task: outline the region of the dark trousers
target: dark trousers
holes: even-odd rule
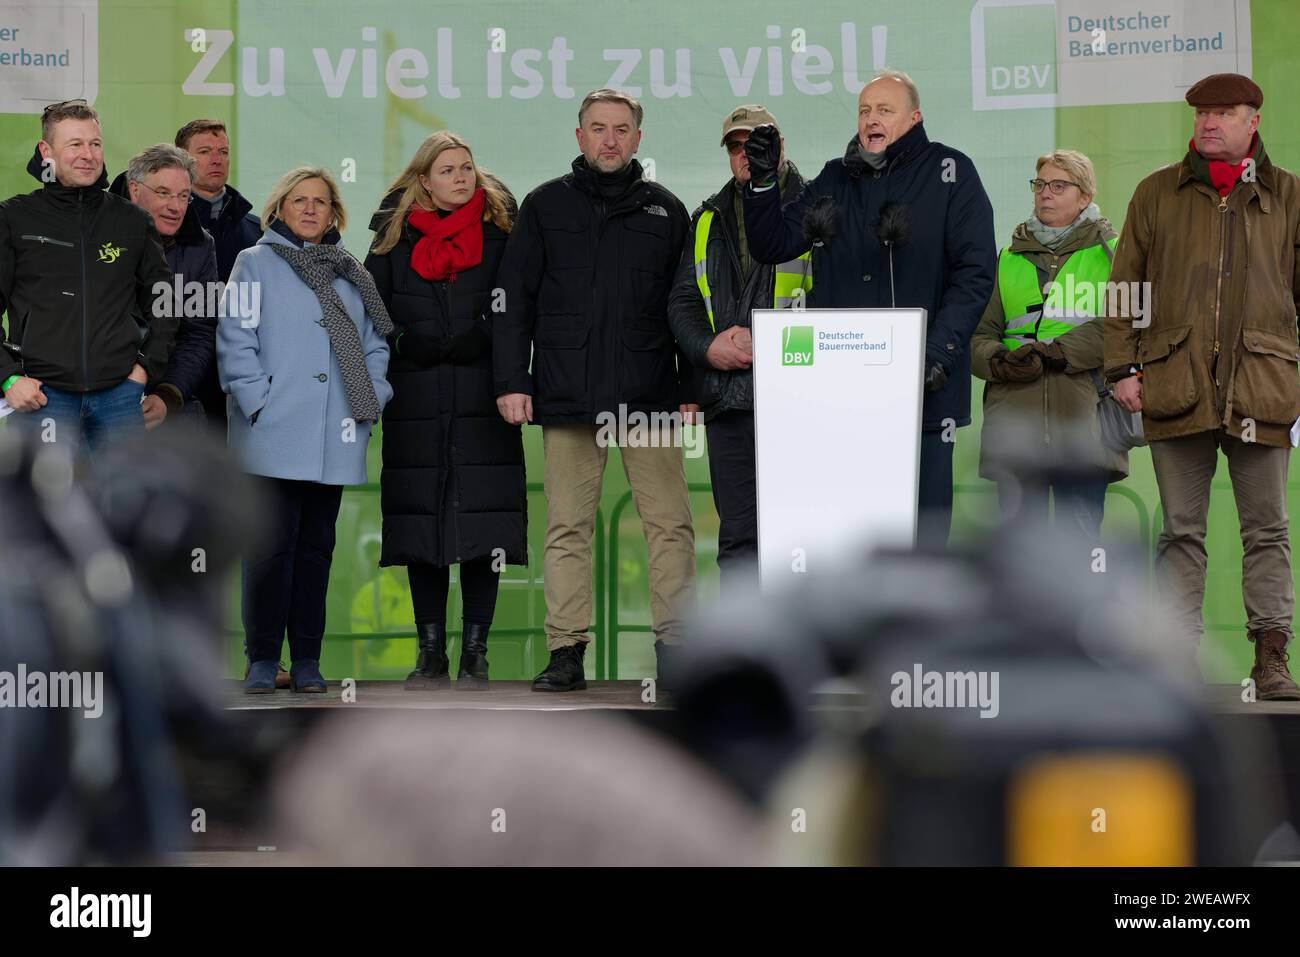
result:
[[[1060,529],[1094,542],[1099,540],[1104,510],[1104,500],[1109,481],[1108,473],[1099,470],[1094,476],[1068,481],[1054,481],[1049,484],[1023,482],[1015,479],[999,480],[997,484],[1000,509],[1004,520],[1027,519],[1047,524],[1048,516],[1048,493],[1050,489],[1055,508],[1055,525]]]
[[[953,496],[952,465],[954,442],[942,440],[943,430],[923,430],[921,434],[918,499],[918,532],[917,539],[919,547],[946,548],[950,532]]]
[[[274,509],[263,541],[249,549],[242,564],[242,611],[249,661],[278,661],[287,628],[291,661],[319,660],[326,615],[326,594],[335,541],[335,528],[341,501],[342,487],[310,482],[264,478],[259,480]]]
[[[754,418],[751,411],[731,411],[709,418],[706,424],[712,493],[719,518],[718,563],[722,590],[729,591],[742,584],[756,583],[758,550],[757,532],[756,468]]]
[[[492,568],[493,560],[490,555],[459,563],[464,621],[489,626],[493,619],[498,593],[499,573]],[[450,576],[450,567],[424,564],[408,565],[408,578],[410,585],[416,624],[446,624]]]

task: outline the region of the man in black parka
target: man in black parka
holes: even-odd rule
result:
[[[640,144],[642,108],[637,100],[617,90],[597,90],[583,99],[576,134],[582,152],[566,175],[543,184],[524,199],[500,272],[506,307],[494,324],[494,369],[498,408],[511,425],[532,421],[543,426],[548,526],[544,554],[547,644],[552,660],[532,686],[540,692],[585,689],[583,661],[592,615],[592,539],[608,445],[617,443],[647,538],[653,630],[662,674],[665,648],[676,642],[694,578],[694,536],[680,440],[680,420],[696,411],[686,401],[692,371],[678,355],[667,319],[667,300],[689,222],[684,206],[667,188],[646,179],[633,156]]]
[[[794,201],[783,207],[775,182],[780,137],[772,127],[758,127],[745,143],[753,178],[744,192],[745,227],[753,256],[761,262],[781,263],[813,248],[813,285],[807,301],[810,308],[925,308],[928,319],[922,424],[919,488],[918,540],[923,544],[943,547],[949,534],[952,499],[952,455],[956,428],[970,424],[970,360],[968,344],[993,290],[997,255],[992,208],[972,161],[962,153],[926,138],[915,83],[898,71],[880,71],[859,96],[858,129],[841,159],[830,160]],[[851,422],[863,410],[845,409],[846,441],[852,441]],[[881,235],[893,242],[892,295],[890,252]]]

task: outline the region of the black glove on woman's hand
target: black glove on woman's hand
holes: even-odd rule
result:
[[[422,366],[432,366],[443,360],[443,350],[441,344],[409,331],[401,332],[396,341],[396,347],[398,354]]]
[[[443,349],[444,360],[456,363],[466,363],[471,362],[480,357],[490,346],[490,338],[483,323],[477,323],[474,327],[448,340]]]

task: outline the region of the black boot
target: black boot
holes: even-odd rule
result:
[[[488,683],[487,637],[490,625],[465,621],[463,625],[463,633],[461,653],[456,684],[458,689],[471,690],[487,689]]]
[[[419,651],[416,667],[407,677],[405,684],[406,690],[432,690],[450,687],[450,681],[446,648],[446,624],[431,623],[427,624],[416,624]]]
[[[654,643],[657,665],[656,690],[656,696],[676,693],[678,686],[678,670],[679,666],[677,646],[657,639]]]
[[[532,683],[532,691],[563,692],[586,689],[583,664],[586,642],[580,642],[574,645],[562,647],[551,652],[551,657],[548,666]]]

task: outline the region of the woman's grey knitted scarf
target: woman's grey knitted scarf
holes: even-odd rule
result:
[[[1091,203],[1083,209],[1075,220],[1064,226],[1058,227],[1050,227],[1043,223],[1036,215],[1032,215],[1026,222],[1027,229],[1038,241],[1051,250],[1056,250],[1074,230],[1085,223],[1099,219],[1101,214],[1099,208],[1096,203]]]
[[[393,324],[370,274],[355,257],[345,249],[332,245],[315,245],[299,248],[276,243],[271,247],[287,262],[297,275],[316,294],[332,347],[338,359],[352,416],[355,421],[377,421],[380,413],[379,402],[365,362],[358,331],[332,284],[334,278],[340,277],[352,283],[359,291],[367,314],[378,333],[386,338],[393,332]]]

